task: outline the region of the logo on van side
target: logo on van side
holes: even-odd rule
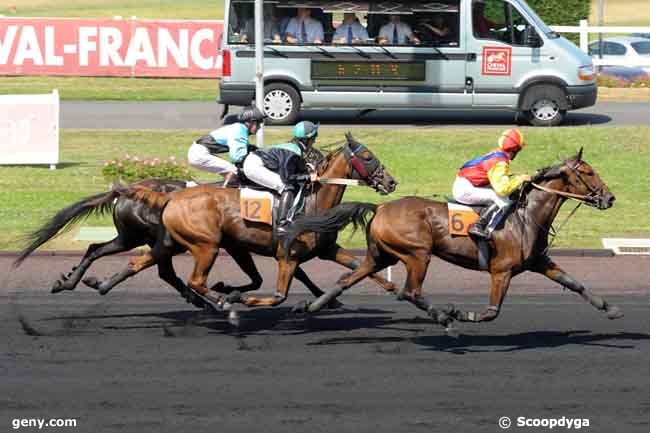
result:
[[[511,48],[507,47],[483,47],[483,60],[482,75],[490,75],[511,76],[511,67],[512,63]]]

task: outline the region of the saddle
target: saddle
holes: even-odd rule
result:
[[[481,214],[486,210],[488,206],[480,205],[466,205],[450,199],[447,204],[448,205],[449,227],[450,234],[453,236],[469,236],[468,231],[471,225],[477,222]]]
[[[486,210],[488,206],[472,206],[459,203],[453,200],[449,200],[447,204],[448,208],[449,226],[449,231],[452,237],[469,237],[468,229],[477,222],[481,214]],[[491,249],[489,241],[472,237],[478,248],[478,261],[480,270],[489,270],[489,262],[491,255]]]

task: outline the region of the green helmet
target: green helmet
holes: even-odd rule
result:
[[[313,138],[317,137],[319,125],[309,121],[302,121],[295,125],[293,129],[293,134],[294,138],[301,140]]]

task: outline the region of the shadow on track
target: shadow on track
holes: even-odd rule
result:
[[[453,338],[446,335],[433,335],[409,337],[380,337],[356,338],[358,337],[324,339],[312,344],[323,345],[354,344],[373,344],[410,342],[416,345],[425,346],[427,350],[448,352],[461,355],[468,353],[493,353],[513,352],[531,349],[552,348],[573,345],[595,346],[626,350],[637,348],[632,344],[623,344],[618,342],[645,341],[650,341],[650,334],[642,333],[629,333],[625,332],[608,334],[594,334],[586,330],[576,330],[574,331],[539,331],[502,335],[472,335],[462,334],[457,338]]]
[[[293,313],[290,307],[275,307],[277,308],[244,310],[240,310],[240,325],[234,328],[228,321],[227,314],[211,314],[190,310],[149,313],[101,314],[85,314],[50,317],[41,322],[61,321],[66,334],[75,333],[75,328],[65,325],[74,322],[78,323],[97,322],[89,328],[108,330],[159,329],[166,336],[182,336],[188,332],[182,331],[177,335],[177,330],[185,330],[189,327],[200,327],[212,332],[227,334],[250,335],[266,331],[276,331],[281,335],[299,335],[327,331],[347,331],[359,329],[368,329],[383,328],[400,323],[413,323],[409,320],[395,320],[390,317],[396,312],[390,310],[359,308],[345,308],[332,311],[323,311],[316,317],[298,316]],[[39,332],[43,335],[63,335],[58,331],[53,332]],[[21,318],[22,330],[31,329],[37,326],[32,323],[26,329]],[[419,323],[431,323],[422,318]],[[87,330],[76,328],[80,332],[87,333]],[[109,324],[101,324],[103,320],[109,321]]]

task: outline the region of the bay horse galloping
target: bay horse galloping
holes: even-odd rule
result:
[[[67,273],[63,274],[50,285],[51,292],[56,293],[68,290],[74,290],[94,261],[106,256],[128,251],[137,247],[147,245],[153,249],[157,243],[164,240],[165,232],[160,230],[162,209],[149,207],[143,202],[131,197],[133,190],[150,190],[158,192],[169,193],[186,189],[187,181],[163,179],[149,179],[126,186],[116,186],[107,192],[87,197],[59,211],[37,230],[28,235],[29,244],[21,252],[13,266],[18,266],[37,249],[51,239],[65,232],[90,215],[99,215],[112,214],[113,222],[117,232],[116,238],[105,242],[91,244],[78,264]],[[221,282],[215,283],[214,288],[222,293],[257,290],[262,284],[262,278],[249,252],[242,250],[230,250],[226,245],[226,250],[250,279],[250,284],[239,286],[229,286]],[[134,259],[124,269],[103,280],[91,276],[83,279],[84,284],[98,291],[100,295],[105,295],[118,284],[142,270],[139,259]],[[208,306],[199,297],[189,297],[189,292],[185,284],[176,274],[171,259],[165,259],[157,262],[159,277],[178,291],[184,298],[200,308]],[[296,278],[300,281],[317,297],[324,294],[299,267],[296,271]],[[323,159],[322,153],[313,148],[306,158],[309,163],[315,164]],[[185,249],[179,248],[175,253],[182,253]]]
[[[491,281],[488,308],[483,312],[465,312],[452,305],[437,310],[422,295],[422,286],[432,254],[453,264],[475,270],[479,270],[479,249],[471,237],[455,237],[450,234],[447,203],[415,197],[404,198],[377,206],[371,204],[355,203],[342,204],[321,216],[304,218],[297,221],[285,242],[293,249],[300,249],[305,232],[326,232],[340,229],[350,222],[366,227],[368,253],[360,267],[340,279],[338,288],[330,291],[312,303],[300,307],[312,313],[321,309],[327,302],[364,278],[400,261],[406,266],[407,274],[405,286],[397,294],[398,300],[407,300],[428,313],[438,323],[447,326],[454,320],[465,322],[481,322],[494,320],[498,315],[512,277],[526,271],[531,271],[544,275],[577,293],[599,310],[606,312],[608,318],[615,319],[623,316],[622,310],[593,293],[555,264],[547,254],[551,225],[564,202],[570,198],[602,210],[610,208],[615,201],[615,197],[591,166],[582,159],[582,148],[576,156],[557,165],[540,170],[535,176],[532,183],[526,184],[521,191],[517,208],[509,215],[502,229],[494,232],[492,238],[492,253],[488,265]],[[366,218],[373,214],[373,218],[368,223]]]
[[[168,194],[157,192],[142,188],[129,190],[126,194],[154,209],[162,209],[163,238],[150,252],[136,259],[133,264],[133,270],[138,271],[157,263],[169,261],[178,250],[189,250],[196,262],[187,286],[206,301],[221,304],[224,299],[211,297],[206,283],[208,275],[220,248],[224,248],[233,256],[253,253],[276,258],[279,263],[279,269],[276,296],[266,298],[244,297],[236,290],[227,297],[228,302],[241,302],[249,306],[262,305],[273,306],[285,301],[293,277],[300,263],[316,257],[333,261],[353,270],[359,266],[359,260],[336,243],[338,232],[311,237],[308,248],[303,249],[300,255],[287,259],[282,248],[275,239],[271,225],[243,220],[240,211],[240,190],[200,186]],[[326,157],[317,167],[317,174],[324,182],[312,184],[305,194],[305,213],[314,214],[322,212],[340,203],[346,188],[345,184],[328,184],[327,179],[354,179],[361,180],[381,194],[394,192],[397,184],[376,156],[366,146],[356,141],[349,132],[346,136],[346,144]],[[394,290],[393,285],[377,275],[372,275],[373,279],[387,290]]]

